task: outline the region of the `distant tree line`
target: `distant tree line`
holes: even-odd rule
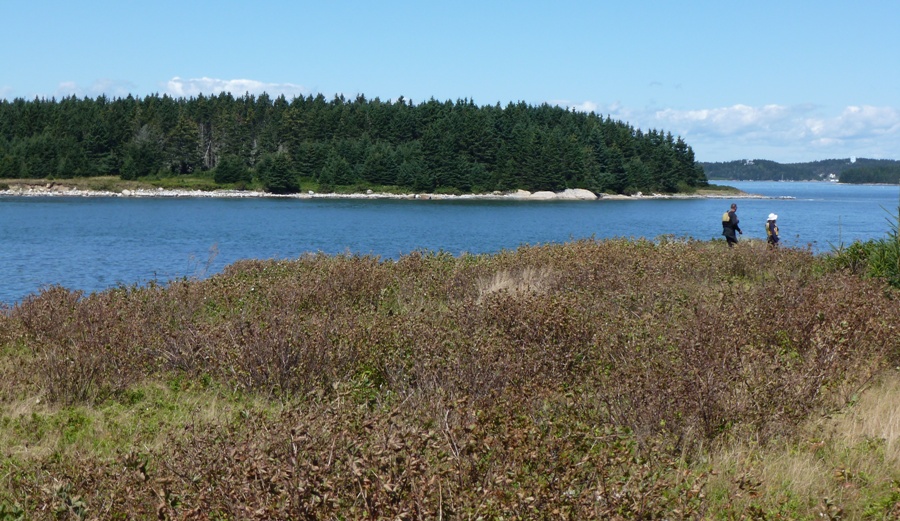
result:
[[[223,185],[244,186],[254,183],[272,192],[294,192],[304,182],[314,183],[323,192],[342,187],[391,186],[414,191],[481,192],[523,189],[532,191],[583,188],[598,192],[623,193],[684,191],[708,184],[691,148],[680,138],[655,130],[644,132],[620,121],[548,105],[532,106],[522,102],[478,107],[470,100],[424,102],[367,100],[362,94],[351,101],[340,95],[329,101],[322,95],[292,98],[246,95],[240,97],[224,94],[186,98],[152,95],[141,98],[81,98],[0,100],[0,178],[66,178],[113,175],[126,179],[158,178],[176,176],[206,176]]]
[[[845,171],[840,174],[840,182],[862,184],[868,183],[889,184],[896,184],[900,183],[900,162],[894,162],[896,164],[875,166],[854,169]]]
[[[743,160],[715,163],[700,163],[709,179],[801,181],[808,180],[829,180],[833,179],[849,183],[897,182],[897,177],[892,181],[859,180],[877,178],[890,179],[890,172],[900,172],[900,161],[868,159],[862,158],[848,159],[834,159],[803,163],[783,164],[766,160]]]

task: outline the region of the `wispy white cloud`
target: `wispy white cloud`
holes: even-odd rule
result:
[[[162,88],[159,94],[167,94],[174,97],[192,97],[200,94],[213,95],[223,92],[229,92],[237,96],[247,93],[258,95],[265,92],[274,97],[282,94],[289,97],[309,94],[309,90],[300,85],[288,83],[269,83],[248,79],[219,79],[206,77],[189,79],[176,77],[160,84]],[[69,96],[84,97],[96,97],[103,95],[112,98],[126,97],[130,94],[142,96],[147,92],[140,92],[136,85],[131,81],[102,78],[87,86],[81,85],[74,81],[61,82],[52,93],[39,93],[28,95],[43,98],[54,97],[58,99]],[[9,98],[17,94],[14,89],[0,86],[0,98]]]
[[[564,106],[575,109],[575,110],[588,113],[593,112],[597,112],[600,107],[595,103],[590,101],[586,101],[581,103],[572,104],[564,102],[554,101],[549,104],[560,106]]]
[[[69,81],[63,82],[58,85],[55,94],[61,97],[65,96],[74,95],[79,96],[83,95],[83,90],[78,86],[76,82]]]
[[[726,136],[742,133],[763,131],[767,132],[785,130],[791,127],[790,123],[799,113],[803,113],[805,109],[797,108],[790,108],[778,105],[766,105],[762,107],[755,107],[740,104],[729,107],[708,109],[688,110],[684,111],[680,110],[668,109],[657,111],[651,115],[650,120],[663,126],[681,128],[685,129],[691,133],[701,133]]]
[[[95,81],[87,87],[83,87],[72,81],[63,82],[58,85],[53,95],[58,98],[69,96],[84,97],[96,97],[103,95],[112,98],[125,97],[130,93],[134,93],[136,85],[129,81],[103,78]]]
[[[724,107],[683,110],[674,109],[646,110],[625,107],[618,103],[604,105],[593,102],[565,104],[578,110],[593,111],[628,123],[643,130],[661,129],[683,137],[694,149],[700,161],[723,161],[747,158],[770,159],[785,162],[793,162],[854,156],[899,159],[896,143],[900,136],[900,109],[892,107],[858,106],[847,106],[838,114],[828,114],[823,107],[808,104],[791,106],[774,104],[755,106],[740,104]]]
[[[225,92],[238,96],[248,93],[254,95],[266,93],[272,96],[284,95],[288,97],[306,95],[309,91],[304,86],[288,83],[269,83],[248,79],[220,79],[203,77],[201,78],[185,79],[174,77],[166,83],[164,92],[174,97],[189,97],[201,94],[208,95],[213,95]]]
[[[875,137],[883,135],[896,135],[900,130],[900,110],[890,107],[858,106],[848,106],[836,117],[828,119],[816,118],[811,118],[806,122],[811,134],[818,137],[831,137],[845,139]]]

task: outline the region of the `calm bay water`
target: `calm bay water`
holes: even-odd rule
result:
[[[250,258],[295,258],[308,252],[371,254],[390,259],[417,250],[446,251],[452,253],[491,253],[528,244],[559,243],[581,238],[642,237],[652,239],[664,235],[702,239],[721,238],[720,216],[732,201],[724,199],[560,201],[463,201],[179,198],[0,197],[0,302],[13,303],[47,285],[57,284],[90,292],[116,286],[214,274],[233,261]],[[900,201],[898,186],[859,186],[824,183],[729,182],[725,183],[773,199],[735,199],[745,238],[764,238],[764,221],[769,212],[777,212],[784,245],[826,252],[836,245],[886,236]]]

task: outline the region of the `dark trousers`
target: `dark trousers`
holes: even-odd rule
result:
[[[737,242],[736,231],[732,228],[724,228],[723,233],[729,246],[729,247],[733,247]]]

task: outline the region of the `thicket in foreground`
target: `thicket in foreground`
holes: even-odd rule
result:
[[[769,251],[748,243],[731,250],[718,243],[586,240],[564,245],[533,246],[481,257],[415,253],[391,262],[362,256],[309,256],[293,261],[243,261],[206,280],[116,289],[88,296],[54,287],[22,302],[0,319],[3,354],[2,402],[21,403],[38,397],[53,410],[80,411],[82,419],[62,422],[62,436],[46,450],[8,449],[3,456],[0,507],[37,518],[57,512],[70,517],[253,518],[661,518],[726,517],[764,500],[705,495],[712,469],[703,464],[705,451],[740,440],[764,446],[771,440],[788,440],[808,417],[845,405],[878,373],[900,362],[897,296],[877,281],[826,270],[808,251]],[[156,434],[136,430],[107,444],[87,442],[110,429],[114,411],[135,410],[139,418],[177,410],[178,388],[230,399],[234,407],[212,418],[196,411],[190,419],[160,421]],[[3,413],[6,428],[38,448],[35,415]]]

